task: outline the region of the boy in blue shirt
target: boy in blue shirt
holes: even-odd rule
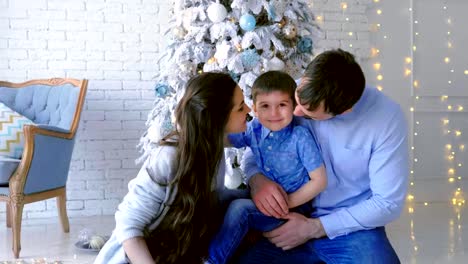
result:
[[[295,125],[293,121],[293,113],[295,105],[294,99],[296,84],[294,80],[286,73],[278,71],[269,71],[259,76],[253,84],[252,93],[254,103],[253,110],[257,118],[248,124],[246,132],[228,135],[230,143],[237,148],[249,146],[253,152],[257,166],[261,169],[263,174],[271,180],[281,185],[288,195],[288,207],[299,213],[309,214],[311,210],[309,201],[326,188],[327,182],[324,165],[316,144],[307,128]],[[279,219],[265,215],[258,210],[251,199],[237,199],[231,203],[226,213],[222,227],[211,243],[207,262],[213,264],[226,263],[234,252],[249,229],[253,229],[261,231],[269,231],[284,223],[285,219]]]

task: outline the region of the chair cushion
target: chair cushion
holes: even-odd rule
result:
[[[8,186],[9,180],[9,179],[18,166],[20,161],[21,160],[16,160],[12,159],[8,160],[6,159],[2,160],[1,156],[0,159],[0,187],[4,186]]]
[[[27,124],[34,124],[31,120],[19,114],[2,103],[0,101],[0,159],[3,158],[17,159],[21,158],[24,147],[24,139],[23,126]]]

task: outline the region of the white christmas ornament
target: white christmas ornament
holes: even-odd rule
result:
[[[213,23],[217,23],[222,21],[226,18],[227,14],[227,10],[226,9],[222,4],[218,3],[213,3],[208,7],[207,12],[208,17]]]
[[[241,170],[239,167],[230,169],[229,170],[227,166],[227,174],[225,177],[225,186],[229,189],[235,189],[239,187],[242,183],[243,182],[243,178]]]
[[[268,70],[278,71],[282,71],[285,67],[285,63],[280,59],[275,56],[270,60],[267,62],[267,66]]]

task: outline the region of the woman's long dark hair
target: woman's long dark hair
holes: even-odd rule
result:
[[[215,177],[221,160],[223,156],[223,146],[225,130],[233,106],[234,90],[237,85],[228,74],[211,72],[202,74],[191,79],[187,84],[185,93],[176,109],[176,121],[178,126],[176,130],[162,141],[161,145],[175,145],[177,149],[175,176],[173,182],[168,184],[176,184],[178,191],[174,202],[160,225],[147,240],[149,246],[155,260],[159,263],[200,263],[202,258],[206,256],[210,239],[220,220],[215,216],[217,211],[217,199],[213,191],[216,181]],[[177,138],[174,142],[171,138]]]

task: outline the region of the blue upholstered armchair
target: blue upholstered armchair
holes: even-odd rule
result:
[[[0,201],[6,202],[7,208],[7,227],[12,227],[13,235],[13,250],[15,257],[19,258],[21,231],[21,223],[24,204],[57,197],[57,205],[62,226],[64,232],[69,232],[69,223],[66,208],[66,184],[75,138],[87,87],[87,80],[63,79],[56,78],[47,80],[34,80],[22,83],[0,82],[0,103],[30,120],[32,124],[23,125],[24,139],[24,149],[21,157],[17,159],[6,159],[0,160],[0,178],[7,179],[5,183],[0,182]]]

